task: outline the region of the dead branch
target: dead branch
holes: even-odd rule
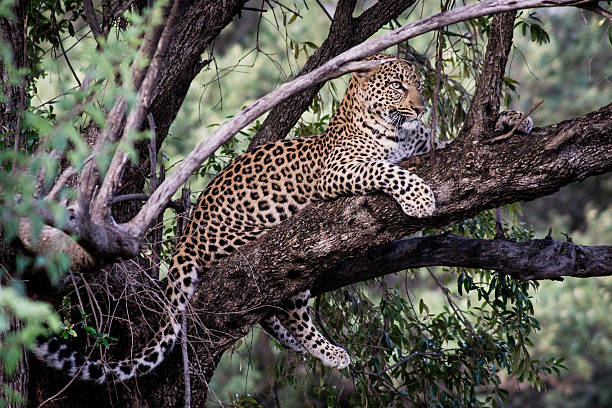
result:
[[[134,65],[133,73],[135,85],[139,86],[136,105],[127,118],[121,141],[128,143],[132,133],[138,131],[143,122],[150,105],[153,93],[159,79],[160,66],[164,60],[170,44],[176,30],[177,23],[184,10],[185,2],[181,0],[174,0],[170,13],[163,28],[160,32],[159,37],[143,42],[142,53],[146,55],[151,53],[151,49],[156,49],[151,61],[146,70],[146,75],[141,79],[145,68]],[[99,223],[106,221],[109,215],[111,199],[120,182],[128,160],[128,153],[118,148],[115,153],[91,210],[92,220]]]

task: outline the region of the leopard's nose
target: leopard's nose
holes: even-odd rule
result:
[[[426,109],[425,105],[416,105],[412,108],[415,110],[417,117],[419,117],[419,119],[422,115],[426,110]]]

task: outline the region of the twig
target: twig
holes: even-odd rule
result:
[[[316,2],[320,7],[329,19],[331,21],[333,21],[333,18],[329,13],[325,7],[320,1],[321,0],[316,0]]]
[[[74,77],[77,82],[79,87],[81,87],[81,82],[78,77],[68,57],[65,48],[64,50],[63,42],[59,34],[57,36],[58,42],[62,51],[62,53]],[[57,24],[56,17],[54,12],[52,12],[52,17],[55,28],[59,33],[59,29]]]
[[[415,357],[420,356],[424,356],[434,358],[441,357],[443,357],[438,354],[440,353],[422,352],[414,352],[403,359],[382,370],[379,374],[383,374],[384,372],[392,370],[392,369],[409,361]]]
[[[191,408],[191,386],[190,377],[189,362],[187,344],[187,316],[185,311],[182,314],[181,343],[181,345],[183,364],[183,368],[185,388],[185,408]]]
[[[492,143],[504,140],[509,138],[514,135],[516,131],[529,116],[531,113],[544,103],[543,99],[542,101],[537,102],[526,114],[523,114],[521,120],[516,123],[512,129],[508,132],[502,135],[486,141],[486,143]]]
[[[150,137],[150,142],[148,146],[149,151],[150,173],[150,191],[154,191],[165,178],[165,169],[162,163],[160,167],[159,177],[157,174],[157,162],[156,164],[157,152],[156,140],[157,136],[156,131],[156,125],[152,113],[148,113],[147,117],[151,134]],[[152,260],[152,269],[151,273],[153,277],[157,277],[159,274],[159,266],[161,262],[161,253],[162,247],[161,243],[163,238],[163,211],[157,218],[155,224],[150,233],[151,240]]]
[[[464,315],[462,310],[458,308],[450,295],[448,289],[444,286],[433,272],[430,267],[426,267],[427,270],[447,299],[450,306],[454,310],[458,317],[463,323],[473,336],[477,336],[472,325],[469,321]]]
[[[185,228],[187,224],[188,217],[191,204],[190,197],[191,192],[189,188],[183,187],[181,195],[181,199],[177,200],[181,203],[182,209],[175,208],[177,215],[177,226],[175,240],[175,245],[178,244],[179,238],[183,235]]]
[[[579,5],[578,8],[581,8],[592,12],[601,16],[605,18],[609,21],[612,21],[612,13],[607,10],[602,8],[603,7],[598,6],[596,2],[592,2],[592,3],[585,4],[583,5]]]
[[[142,193],[135,193],[131,194],[127,194],[119,196],[113,197],[111,201],[111,204],[116,204],[120,202],[127,201],[144,201],[148,200],[150,196],[146,194]]]
[[[443,40],[443,33],[444,27],[439,27],[437,35],[437,49],[436,56],[435,79],[435,86],[433,99],[432,116],[431,131],[429,143],[430,145],[429,159],[433,160],[435,156],[435,149],[436,131],[438,112],[439,95],[441,80],[442,62]]]
[[[65,184],[70,177],[75,173],[73,166],[70,166],[64,170],[60,175],[49,193],[45,197],[45,201],[50,201],[55,200],[61,189]]]

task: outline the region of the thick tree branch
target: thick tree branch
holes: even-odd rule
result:
[[[583,246],[568,242],[563,242],[550,239],[538,239],[525,242],[514,242],[501,239],[488,240],[480,239],[470,239],[450,234],[441,234],[393,241],[346,261],[333,271],[333,277],[318,281],[313,289],[315,293],[324,292],[405,269],[429,266],[445,266],[488,269],[509,274],[517,279],[528,280],[559,279],[566,276],[583,278],[612,275],[612,246]]]
[[[490,34],[483,67],[479,81],[462,129],[460,137],[468,133],[475,135],[490,133],[494,129],[499,110],[504,72],[513,41],[514,22],[516,11],[497,14],[492,21]]]

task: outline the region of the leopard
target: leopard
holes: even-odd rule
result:
[[[33,352],[49,365],[77,378],[101,383],[105,381],[123,381],[149,373],[162,362],[180,336],[181,329],[180,318],[197,286],[216,262],[234,253],[241,247],[259,238],[273,227],[283,222],[311,203],[343,196],[383,193],[391,195],[407,216],[422,218],[432,216],[436,209],[434,192],[422,178],[398,165],[404,158],[429,152],[431,129],[419,121],[426,108],[420,89],[419,76],[416,67],[402,59],[384,54],[376,54],[367,59],[379,61],[378,65],[352,74],[341,102],[331,118],[325,131],[312,137],[283,139],[263,145],[236,158],[209,183],[192,208],[186,229],[178,241],[167,275],[166,300],[163,316],[156,333],[143,348],[128,358],[115,361],[89,360],[54,337],[39,341]],[[270,311],[259,322],[262,328],[281,345],[298,353],[307,353],[320,360],[323,365],[339,369],[347,367],[352,361],[346,350],[325,338],[313,323],[308,307],[311,294],[309,289],[293,294],[281,307]],[[450,142],[435,140],[434,149],[444,149]]]
[[[533,127],[533,120],[530,116],[526,116],[521,112],[513,110],[505,110],[499,114],[498,118],[496,122],[495,131],[504,133],[512,130],[517,123],[518,123],[516,131],[518,133],[527,135],[530,134]]]

